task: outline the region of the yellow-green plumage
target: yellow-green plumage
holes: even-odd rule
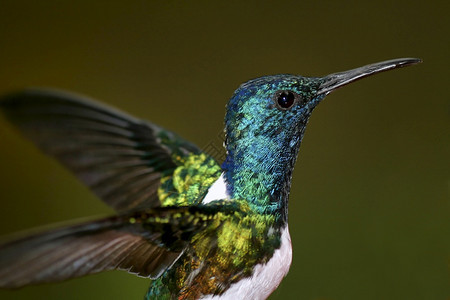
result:
[[[208,189],[219,177],[222,171],[219,165],[210,157],[204,153],[198,155],[194,154],[190,154],[184,157],[180,156],[176,157],[176,160],[179,165],[172,174],[161,179],[161,184],[158,189],[158,195],[161,202],[162,206],[171,206],[175,205],[180,206],[198,204],[202,199],[202,195],[206,193]]]
[[[204,229],[193,235],[190,246],[169,272],[153,283],[148,294],[148,299],[153,299],[158,294],[162,296],[158,286],[162,284],[170,287],[170,291],[179,290],[179,299],[191,299],[210,294],[221,294],[232,284],[237,282],[241,279],[251,275],[253,265],[266,263],[273,253],[280,245],[280,238],[275,217],[271,215],[263,215],[251,209],[246,200],[230,200],[211,203],[212,207],[216,206],[216,212],[213,216],[195,215],[191,222],[206,222],[207,224]]]

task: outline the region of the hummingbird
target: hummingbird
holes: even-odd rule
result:
[[[113,216],[33,234],[0,243],[0,288],[13,288],[42,283],[55,282],[108,270],[123,270],[152,280],[145,299],[267,299],[288,273],[292,260],[292,248],[288,225],[288,201],[293,170],[308,121],[314,108],[330,93],[354,81],[380,72],[420,63],[418,58],[401,58],[377,63],[322,77],[307,77],[285,74],[260,77],[242,84],[234,93],[228,103],[225,118],[225,141],[226,157],[223,162],[218,162],[199,147],[168,130],[80,96],[56,90],[31,89],[9,94],[0,99],[0,109],[5,117],[46,154],[52,156],[83,182],[103,201],[118,213]]]

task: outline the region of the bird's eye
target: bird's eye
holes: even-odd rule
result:
[[[296,93],[292,91],[279,91],[275,94],[274,101],[278,107],[279,108],[283,110],[286,110],[291,108],[297,101],[300,96]]]

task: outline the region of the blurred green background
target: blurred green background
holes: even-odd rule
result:
[[[421,57],[424,64],[378,75],[353,84],[331,95],[315,110],[303,143],[294,176],[290,202],[290,227],[294,249],[292,270],[270,299],[450,299],[450,171],[449,10],[446,1],[178,1],[24,1],[2,0],[0,10],[0,93],[31,86],[50,86],[85,94],[170,129],[201,146],[215,140],[222,130],[225,104],[235,88],[248,79],[268,74],[285,73],[319,76],[395,57]],[[89,216],[103,216],[113,213],[67,171],[38,151],[0,118],[0,234],[4,235],[38,226]],[[0,299],[143,299],[149,280],[116,271],[91,276],[62,283],[30,287],[15,291],[0,291]]]

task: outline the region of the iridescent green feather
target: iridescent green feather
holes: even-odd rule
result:
[[[247,201],[237,200],[219,201],[197,207],[194,211],[190,211],[191,215],[172,215],[172,217],[183,219],[184,226],[196,228],[184,253],[171,269],[151,284],[147,299],[167,299],[168,295],[162,292],[161,287],[170,287],[166,290],[177,294],[180,299],[198,298],[202,295],[222,293],[227,287],[243,278],[250,276],[253,268],[257,264],[266,263],[280,245],[280,236],[275,216],[268,214],[262,214],[251,209]],[[157,220],[148,219],[149,227]],[[156,223],[164,221],[158,219]],[[176,227],[180,226],[179,220]]]

